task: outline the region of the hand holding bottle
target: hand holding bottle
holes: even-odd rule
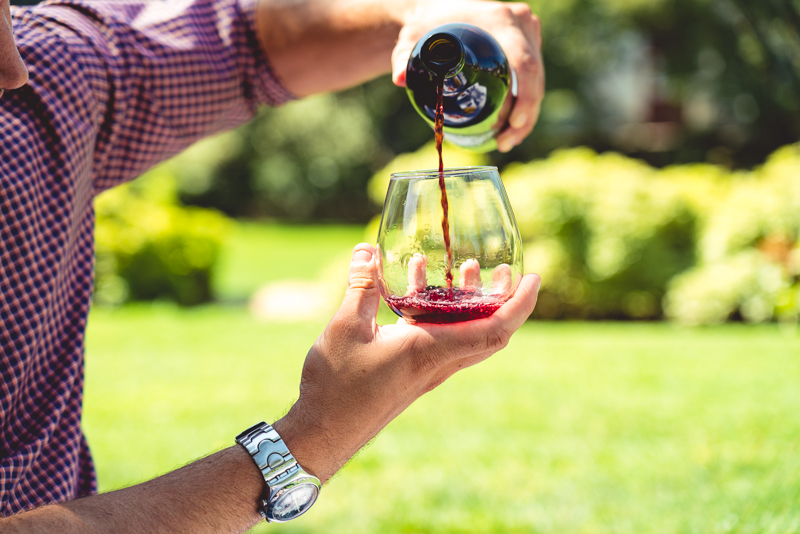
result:
[[[417,41],[430,30],[444,24],[462,22],[475,25],[492,35],[498,41],[518,77],[519,91],[514,109],[509,118],[509,126],[497,138],[500,150],[506,151],[518,144],[530,133],[538,117],[540,104],[544,93],[544,72],[541,54],[541,34],[539,21],[526,4],[476,0],[309,0],[278,1],[267,0],[259,2],[257,20],[258,38],[274,72],[292,94],[299,97],[340,90],[368,80],[385,72],[391,63],[394,83],[405,88],[405,71],[410,54]]]
[[[492,35],[502,47],[518,79],[518,93],[515,105],[508,120],[508,127],[497,136],[498,150],[508,151],[523,140],[532,130],[538,118],[540,106],[544,93],[544,72],[541,54],[541,32],[539,20],[525,3],[512,3],[488,2],[478,0],[459,1],[447,0],[435,3],[420,3],[415,10],[411,11],[399,35],[397,44],[392,54],[393,80],[398,86],[405,86],[406,69],[410,53],[419,39],[434,27],[451,22],[464,22],[478,26]]]

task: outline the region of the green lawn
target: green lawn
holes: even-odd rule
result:
[[[327,265],[365,239],[363,227],[339,225],[309,225],[305,226],[271,225],[252,223],[237,223],[222,250],[220,260],[213,279],[215,292],[223,301],[243,301],[262,285],[270,281],[289,278],[298,279],[316,278],[321,275]]]
[[[735,325],[686,331],[664,324],[529,323],[516,335],[507,349],[484,363],[459,374],[406,411],[324,489],[319,505],[295,524],[261,527],[255,531],[310,533],[674,533],[800,533],[800,339],[783,335],[776,327]],[[242,307],[226,304],[184,310],[164,303],[93,311],[89,323],[84,427],[97,462],[101,491],[140,482],[232,443],[234,435],[254,422],[278,418],[294,399],[304,354],[324,327],[324,321],[294,324],[265,324],[254,321]],[[218,283],[228,301],[240,299],[266,281],[282,277],[315,277],[363,237],[359,229],[282,228],[249,226],[228,247]],[[269,264],[276,242],[288,261]],[[288,268],[293,258],[302,266]]]
[[[732,326],[693,331],[677,330],[667,325],[627,324],[530,324],[522,329],[503,353],[461,374],[416,403],[325,488],[320,504],[304,519],[278,528],[287,532],[554,532],[662,533],[667,532],[797,532],[800,525],[800,344],[772,327]],[[94,312],[89,325],[85,426],[98,466],[102,491],[141,481],[230,443],[237,432],[258,420],[278,418],[295,396],[302,359],[324,324],[268,325],[255,323],[239,308],[207,307],[188,311],[163,305]]]

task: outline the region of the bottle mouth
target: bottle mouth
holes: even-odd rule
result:
[[[432,35],[426,39],[422,46],[420,53],[420,59],[424,67],[436,76],[452,77],[458,74],[464,66],[465,56],[464,47],[460,39],[451,33],[441,32]]]

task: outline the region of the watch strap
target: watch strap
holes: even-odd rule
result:
[[[261,422],[246,430],[236,437],[236,442],[245,447],[252,457],[267,482],[274,479],[279,480],[286,477],[281,475],[290,475],[299,468],[298,464],[280,436],[271,425]]]
[[[270,504],[274,496],[285,486],[293,483],[293,478],[313,482],[319,490],[319,480],[305,472],[297,462],[280,436],[273,427],[265,422],[261,422],[246,430],[237,436],[235,441],[246,449],[260,470],[265,481],[265,486],[259,509],[261,516],[268,521],[272,521]]]

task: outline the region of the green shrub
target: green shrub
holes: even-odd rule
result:
[[[215,211],[193,207],[182,207],[177,200],[176,179],[168,166],[160,166],[133,182],[105,192],[96,198],[95,207],[97,223],[96,232],[95,303],[116,305],[131,300],[169,299],[184,305],[194,305],[211,299],[211,276],[228,222],[226,218]]]
[[[771,262],[756,250],[747,250],[711,263],[701,264],[687,272],[676,277],[670,285],[670,289],[665,299],[665,309],[668,316],[684,324],[693,325],[722,323],[738,312],[741,318],[749,322],[763,322],[773,319],[778,297],[789,289],[786,278],[779,265]]]
[[[657,171],[642,163],[616,154],[598,155],[586,148],[557,151],[547,160],[510,166],[504,170],[503,175],[526,248],[526,270],[539,272],[545,281],[536,314],[549,318],[658,318],[662,315],[661,302],[670,279],[694,264],[697,213],[675,183],[659,178]]]
[[[666,300],[668,317],[685,324],[704,324],[720,322],[737,315],[749,322],[764,322],[775,318],[796,323],[800,308],[800,184],[800,144],[777,150],[763,166],[750,173],[737,173],[729,178],[729,193],[720,196],[717,203],[709,206],[706,224],[699,242],[700,263],[693,269],[675,280],[671,286]]]
[[[385,163],[392,156],[382,145],[364,95],[360,89],[344,93],[316,95],[279,108],[261,108],[253,121],[237,129],[200,142],[176,158],[181,164],[176,170],[180,185],[181,197],[186,203],[214,207],[236,217],[261,218],[278,218],[290,221],[334,220],[355,222],[367,220],[375,212],[366,197],[365,185],[375,168]],[[391,87],[396,97],[408,99],[400,88]],[[417,117],[420,126],[424,128],[424,122]]]

